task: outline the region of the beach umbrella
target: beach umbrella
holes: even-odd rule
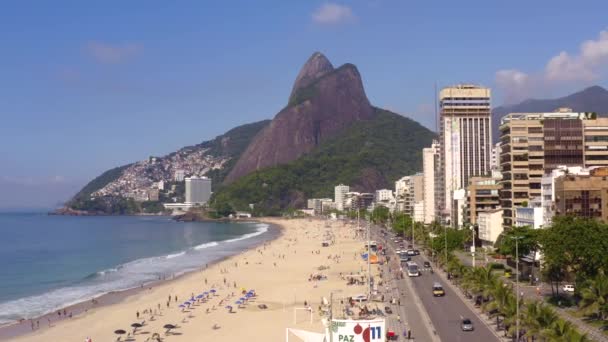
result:
[[[183,304],[180,304],[179,307],[180,308],[184,308],[187,307]]]
[[[241,301],[244,301],[248,298],[243,297],[240,298]]]
[[[228,309],[232,309],[232,306],[229,305],[224,308]]]
[[[199,295],[195,298],[200,299],[204,297],[204,295],[202,294]]]
[[[235,304],[241,305],[242,303],[242,301],[238,300],[240,301],[236,301]]]
[[[175,329],[176,327],[175,325],[171,324],[166,324],[162,327],[165,329]]]
[[[144,326],[140,323],[134,323],[130,325],[132,326],[130,327],[136,328],[140,328]]]
[[[210,291],[211,293],[215,293],[218,292],[214,289],[211,289]]]

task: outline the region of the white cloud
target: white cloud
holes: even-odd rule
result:
[[[526,97],[530,97],[530,92],[541,92],[548,89],[562,84],[573,83],[588,83],[599,79],[605,68],[608,67],[608,31],[601,31],[596,40],[587,40],[581,44],[578,52],[572,55],[565,51],[563,51],[549,59],[544,69],[538,72],[530,74],[514,69],[499,70],[495,75],[496,85],[505,92],[505,98],[506,102],[511,102],[520,100]]]
[[[312,19],[315,23],[322,24],[335,24],[352,21],[355,17],[350,7],[333,3],[325,3],[318,8],[312,15]]]
[[[89,41],[86,46],[86,52],[99,63],[108,64],[115,64],[124,62],[138,54],[142,49],[141,45],[131,43],[117,44],[110,44],[97,41]]]

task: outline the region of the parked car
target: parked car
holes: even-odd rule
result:
[[[563,290],[564,292],[568,292],[573,293],[575,289],[574,285],[568,284],[567,284],[563,286]]]
[[[420,255],[420,251],[416,249],[414,251],[415,255]]]
[[[462,331],[474,331],[474,327],[472,322],[470,319],[466,318],[463,318],[461,322],[461,327]]]
[[[385,313],[387,314],[391,314],[393,313],[391,308],[388,306],[387,305],[384,309]]]
[[[423,267],[429,269],[427,268],[431,268],[431,266],[430,262],[426,261],[423,262]]]
[[[416,254],[414,250],[409,249],[408,251],[407,249],[407,255],[410,256],[415,256]]]

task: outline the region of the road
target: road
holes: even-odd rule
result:
[[[410,278],[418,296],[419,296],[434,325],[436,330],[442,341],[455,341],[453,342],[466,341],[499,341],[495,335],[457,295],[438,275],[432,274],[428,271],[422,271],[420,277],[414,277]],[[472,332],[466,332],[461,330],[461,322],[462,318],[469,318],[473,323],[476,330]],[[443,287],[446,294],[442,297],[434,297],[432,293],[432,285],[436,282],[440,283]],[[426,259],[420,256],[416,256],[412,259],[421,266]]]
[[[399,283],[405,283],[410,282],[414,291],[410,296],[418,296],[423,307],[432,323],[433,334],[438,335],[441,341],[458,342],[480,342],[499,341],[495,334],[477,316],[462,300],[437,274],[433,274],[429,271],[422,271],[421,276],[417,277],[406,278]],[[465,332],[461,330],[461,318],[469,318],[473,323],[476,330],[472,332]],[[436,282],[440,283],[444,288],[446,295],[442,297],[434,297],[432,293],[432,285]],[[414,256],[413,259],[422,269],[423,262],[427,260],[422,256]],[[413,313],[417,308],[409,306],[406,310],[406,315],[423,316],[419,313]],[[396,248],[394,242],[390,241],[387,243],[391,252],[392,258],[397,258],[393,252]],[[374,234],[376,239],[381,239],[378,234]],[[404,285],[399,284],[400,288]]]

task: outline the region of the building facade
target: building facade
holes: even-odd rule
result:
[[[436,220],[434,219],[439,216],[438,208],[436,204],[440,198],[438,195],[438,187],[436,186],[440,181],[440,173],[438,172],[440,168],[440,147],[438,141],[433,140],[431,147],[423,148],[423,195],[424,217],[423,221],[425,224],[429,224]]]
[[[396,182],[396,190],[395,194],[396,206],[396,210],[403,212],[412,217],[414,216],[414,207],[417,202],[423,202],[424,194],[424,175],[421,173],[416,173],[418,174],[403,177]]]
[[[608,223],[608,168],[596,168],[591,170],[589,175],[564,175],[557,178],[554,186],[556,215],[574,215],[580,217],[592,218],[600,220],[605,223]]]
[[[335,187],[335,197],[336,209],[343,212],[345,203],[346,198],[345,196],[350,190],[349,186],[341,184]]]
[[[440,153],[441,167],[440,171],[442,175],[440,209],[444,222],[453,221],[453,215],[457,214],[453,209],[454,191],[466,187],[471,177],[485,175],[489,172],[492,148],[491,125],[491,89],[473,85],[463,84],[442,89],[440,93]]]
[[[466,221],[472,225],[476,225],[479,212],[492,211],[500,207],[499,191],[501,187],[500,182],[502,177],[499,172],[493,172],[493,177],[471,177],[467,191],[467,217]]]
[[[205,204],[209,201],[211,194],[211,179],[204,177],[189,177],[185,179],[185,204]]]
[[[483,247],[492,247],[500,235],[503,231],[502,218],[503,214],[501,209],[496,209],[496,210],[481,212],[479,214],[477,222],[478,230],[478,237],[481,241]]]
[[[542,196],[542,178],[544,174],[548,173],[560,166],[584,166],[586,154],[592,155],[585,150],[585,127],[589,127],[588,131],[596,131],[594,127],[604,127],[596,123],[606,119],[593,120],[591,114],[574,112],[568,108],[560,108],[556,112],[546,113],[513,113],[506,116],[502,119],[500,127],[501,140],[500,168],[503,175],[502,186],[500,193],[501,205],[504,211],[503,224],[511,227],[515,222],[515,207],[525,207],[531,199]],[[608,148],[603,152],[593,152],[593,160],[598,160],[602,158],[599,154],[608,155]],[[593,147],[594,151],[600,151],[598,147]],[[588,145],[597,145],[594,141]]]
[[[542,198],[533,198],[527,207],[519,207],[515,208],[516,215],[515,220],[515,227],[529,226],[535,229],[539,229],[544,227],[543,209],[542,204]]]

